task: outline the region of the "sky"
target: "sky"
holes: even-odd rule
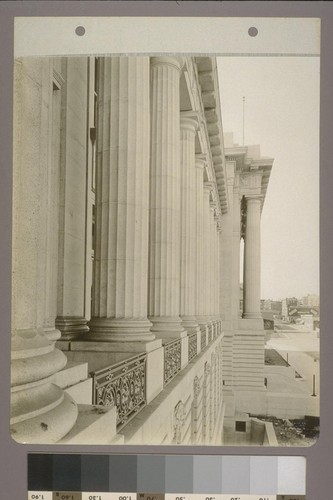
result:
[[[262,156],[274,158],[273,166],[261,219],[261,298],[281,299],[293,296],[300,298],[310,293],[319,294],[319,78],[320,64],[319,57],[218,57],[218,63],[220,94],[224,132],[234,132],[234,143],[242,144],[243,130],[243,96],[245,96],[245,145],[260,144]]]

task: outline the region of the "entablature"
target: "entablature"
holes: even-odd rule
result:
[[[215,58],[205,57],[194,58],[192,57],[186,57],[181,85],[181,111],[195,111],[198,113],[199,123],[196,140],[196,154],[204,154],[207,160],[205,176],[205,180],[216,184],[217,201],[219,208],[219,213],[226,213],[228,209],[226,166],[224,154],[224,145],[218,82],[216,61]]]
[[[227,162],[233,162],[235,166],[236,178],[239,178],[239,191],[240,197],[245,196],[260,196],[262,205],[263,206],[266,194],[273,162],[272,158],[261,157],[257,158],[250,157],[248,153],[251,147],[247,146],[234,146],[226,149],[225,152]]]

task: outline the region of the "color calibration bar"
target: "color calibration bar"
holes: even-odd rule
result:
[[[28,492],[28,500],[120,500],[124,498],[129,499],[128,495],[114,493],[98,492]],[[208,500],[212,499],[219,500],[306,500],[304,495],[248,495],[244,494],[224,495],[200,495],[190,494],[186,496],[186,500]],[[155,495],[139,494],[131,494],[130,496],[131,500],[138,500],[142,497],[145,500],[177,500],[185,497],[165,494],[167,495],[159,494]]]
[[[305,457],[285,456],[251,456],[187,455],[104,455],[56,454],[28,454],[28,484],[29,500],[249,500],[305,500],[306,461]]]

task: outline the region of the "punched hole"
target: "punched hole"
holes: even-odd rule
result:
[[[254,37],[258,35],[258,29],[255,27],[250,27],[248,31],[249,36]]]
[[[78,26],[75,30],[76,35],[81,36],[83,36],[84,35],[86,30],[85,29],[83,26]]]

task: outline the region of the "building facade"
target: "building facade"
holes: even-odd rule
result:
[[[38,443],[224,444],[226,435],[245,431],[237,421],[238,414],[262,412],[265,400],[264,367],[264,331],[260,308],[260,219],[273,160],[260,157],[259,149],[224,144],[216,59],[209,57],[118,57],[23,58],[15,61],[14,90],[13,264],[12,359],[11,431],[15,441]],[[256,431],[246,430],[249,439],[258,444],[267,441],[266,428],[256,421]],[[240,240],[244,239],[243,311],[240,316]]]

